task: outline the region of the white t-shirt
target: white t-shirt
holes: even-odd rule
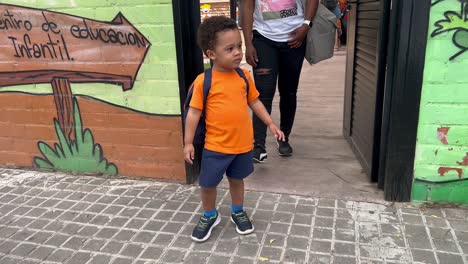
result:
[[[302,5],[302,0],[255,0],[255,5],[253,29],[258,31],[263,36],[271,40],[279,42],[286,42],[291,39],[290,32],[301,26],[304,20],[304,11]]]

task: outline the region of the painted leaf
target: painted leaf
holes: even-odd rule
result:
[[[454,42],[458,47],[463,48],[468,48],[468,30],[460,30],[455,33],[453,38]]]
[[[468,21],[464,21],[466,20],[462,17],[462,14],[452,11],[448,11],[444,14],[446,19],[436,22],[435,25],[437,28],[432,34],[432,36],[436,36],[440,34],[454,30],[467,29],[468,31]]]
[[[58,158],[64,158],[65,156],[65,155],[62,148],[61,148],[59,144],[55,143],[54,146],[55,150],[55,154],[56,154]]]
[[[93,151],[94,141],[91,131],[89,129],[85,129],[84,131],[83,142],[81,146],[80,147],[80,153],[84,154],[82,155],[90,156],[90,157],[94,155]]]
[[[103,160],[98,164],[97,171],[103,173],[106,171],[107,165],[107,160]]]
[[[69,143],[67,139],[64,134],[64,133],[57,120],[55,119],[54,118],[55,127],[58,138],[61,146],[63,150],[64,156],[65,157],[71,157],[72,155]]]
[[[54,150],[49,147],[46,143],[41,141],[38,145],[39,149],[46,159],[52,164],[54,164],[54,160],[55,162],[60,160],[60,158],[54,151]]]
[[[95,159],[98,161],[101,159],[102,155],[102,150],[100,145],[96,144],[94,147],[94,153],[93,151]]]
[[[41,158],[35,157],[34,160],[34,164],[35,162],[36,166],[42,169],[52,169],[54,168],[52,164],[51,164],[47,161]]]
[[[71,148],[73,153],[79,153],[78,145],[79,147],[79,145],[77,141],[73,141],[71,144]]]
[[[105,171],[108,173],[105,173],[111,176],[115,176],[118,175],[118,170],[115,164],[111,163],[108,166],[107,170]]]

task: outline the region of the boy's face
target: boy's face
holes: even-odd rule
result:
[[[240,66],[241,61],[243,57],[241,36],[239,30],[235,29],[236,30],[229,30],[217,33],[217,38],[215,48],[214,50],[208,50],[207,53],[208,57],[213,61],[213,69],[221,71],[230,71]]]

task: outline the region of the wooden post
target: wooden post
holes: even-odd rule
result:
[[[68,139],[70,141],[75,139],[74,128],[74,124],[75,122],[73,112],[73,105],[72,94],[70,86],[70,81],[65,78],[53,78],[52,81],[52,85],[57,114],[58,121],[65,135]]]

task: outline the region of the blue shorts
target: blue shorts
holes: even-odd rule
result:
[[[253,160],[253,155],[252,151],[241,154],[225,154],[204,149],[202,154],[201,169],[199,179],[199,185],[203,187],[216,187],[221,181],[225,173],[227,177],[237,179],[243,179],[250,175],[254,171]]]

